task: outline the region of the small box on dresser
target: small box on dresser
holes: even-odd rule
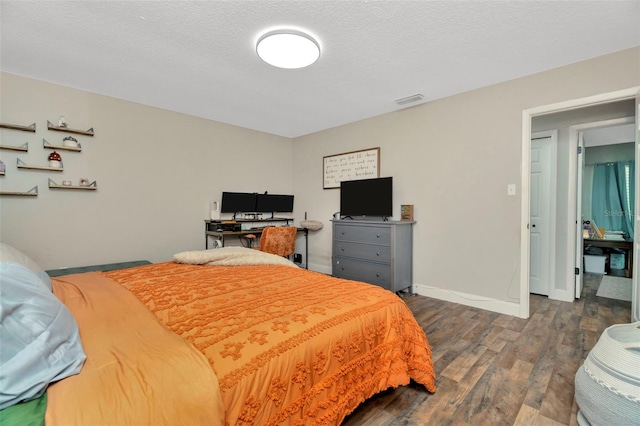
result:
[[[412,227],[415,222],[401,221],[333,220],[332,275],[335,277],[361,281],[380,286],[391,291],[396,292],[408,288],[412,294]]]

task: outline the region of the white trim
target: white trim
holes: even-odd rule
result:
[[[525,109],[522,113],[522,132],[521,195],[521,221],[520,274],[520,292],[519,317],[524,318],[529,318],[529,232],[528,228],[530,211],[529,207],[530,187],[529,189],[530,169],[531,127],[531,118],[535,116],[590,106],[602,103],[607,103],[635,97],[640,88],[640,86],[630,88],[562,102]],[[570,176],[576,172],[576,164],[568,164]],[[575,198],[575,187],[572,192]],[[569,192],[573,190],[570,185]]]
[[[555,274],[556,244],[557,200],[556,202],[557,192],[557,161],[558,133],[557,129],[532,133],[531,139],[535,139],[550,138],[551,147],[550,170],[550,180],[549,195],[550,199],[549,210],[549,234],[548,273],[549,284],[547,289],[550,298],[557,299],[554,295],[556,291],[555,284],[556,280]]]
[[[477,308],[508,315],[517,316],[519,311],[519,307],[518,303],[504,301],[466,293],[419,284],[414,284],[413,289],[418,294],[424,296]]]

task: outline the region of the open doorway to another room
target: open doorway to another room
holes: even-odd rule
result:
[[[596,296],[631,302],[632,295],[634,215],[635,195],[635,134],[634,117],[615,120],[601,127],[592,127],[579,132],[578,137],[584,152],[577,173],[582,172],[581,202],[578,209],[580,222],[583,226],[577,236],[583,240],[577,242],[576,265],[582,268],[584,275],[580,274],[576,287],[576,298],[580,298],[586,280],[597,290]]]
[[[554,190],[549,193],[556,205],[552,220],[556,225],[554,231],[550,228],[546,232],[555,232],[548,274],[549,278],[548,297],[555,300],[572,301],[580,295],[584,268],[583,261],[582,208],[581,191],[577,190],[582,176],[582,162],[586,155],[576,155],[579,147],[579,136],[584,140],[586,134],[593,155],[589,163],[603,162],[612,163],[620,158],[615,155],[624,155],[619,152],[610,157],[606,157],[608,148],[603,144],[599,149],[595,140],[598,130],[634,122],[635,104],[634,99],[622,99],[583,107],[532,116],[531,121],[531,136],[529,150],[530,199],[529,234],[529,293],[544,294],[531,285],[534,280],[531,274],[536,272],[533,257],[536,241],[533,235],[535,221],[533,216],[535,204],[532,200],[536,193],[536,186],[533,178],[536,142],[540,137],[558,135],[555,155],[557,159],[555,170],[557,175]],[[632,262],[632,256],[616,256],[623,253],[614,252],[614,267],[617,268],[621,260]],[[623,142],[615,137],[610,137],[608,145]],[[583,201],[591,206],[593,199],[590,194]],[[593,185],[592,176],[587,176],[587,185]],[[632,155],[635,135],[630,138]],[[618,230],[612,228],[609,236],[614,236]],[[607,262],[607,272],[611,266]],[[598,159],[597,154],[603,155]],[[629,159],[634,160],[633,154]],[[631,206],[635,202],[631,199]]]

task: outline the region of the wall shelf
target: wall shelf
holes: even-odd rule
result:
[[[28,152],[28,142],[25,143],[19,146],[1,145],[0,144],[0,149],[5,150],[17,151],[22,152]]]
[[[0,128],[4,128],[14,130],[16,130],[30,132],[36,133],[36,123],[34,123],[28,126],[17,125],[13,124],[5,123],[0,123]]]
[[[58,184],[49,178],[48,181],[48,187],[51,189],[56,189],[79,190],[97,190],[97,183],[98,182],[94,181],[87,185],[62,185]]]
[[[90,136],[94,136],[94,132],[93,128],[91,128],[85,131],[86,130],[73,129],[68,127],[56,126],[52,123],[49,121],[47,121],[47,126],[48,130],[60,131],[63,132],[83,135]]]
[[[48,149],[63,150],[67,151],[80,152],[82,151],[82,147],[80,143],[79,142],[77,147],[73,147],[61,145],[53,145],[44,139],[43,140],[43,148]]]
[[[17,168],[26,169],[38,170],[53,171],[61,172],[64,170],[62,164],[62,162],[60,167],[41,166],[35,165],[28,165],[18,158],[17,161]]]
[[[38,187],[37,185],[25,192],[5,191],[0,191],[0,196],[37,196],[38,194]]]

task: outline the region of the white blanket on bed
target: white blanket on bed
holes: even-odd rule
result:
[[[203,265],[220,265],[227,266],[250,265],[279,265],[297,267],[297,265],[286,258],[257,250],[240,247],[224,247],[206,250],[182,252],[174,255],[174,260],[179,263]]]

